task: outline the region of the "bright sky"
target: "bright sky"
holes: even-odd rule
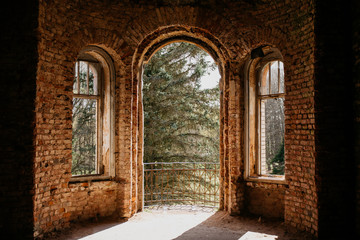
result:
[[[216,67],[217,68],[213,71],[210,70],[210,71],[209,75],[206,75],[201,78],[201,89],[207,89],[215,87],[218,83],[219,85],[220,76],[218,68]],[[211,56],[207,56],[209,57],[206,57],[206,60],[211,62],[211,64],[215,62]]]

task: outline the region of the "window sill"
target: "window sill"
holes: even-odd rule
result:
[[[285,176],[250,176],[245,179],[246,181],[255,182],[263,182],[268,183],[281,184],[286,185],[287,183]]]
[[[87,182],[92,181],[110,181],[112,178],[110,176],[98,175],[85,175],[81,176],[72,176],[70,179],[69,183]]]

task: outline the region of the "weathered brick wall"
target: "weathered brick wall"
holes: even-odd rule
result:
[[[180,29],[185,28],[184,32],[196,43],[217,53],[223,70],[221,107],[221,123],[222,207],[233,214],[240,213],[246,209],[252,211],[257,204],[254,198],[260,195],[265,199],[268,193],[278,199],[276,216],[284,212],[285,221],[288,225],[317,234],[317,195],[315,187],[314,92],[314,38],[313,27],[314,7],[311,1],[254,1],[223,1],[190,1],[173,5],[173,1],[78,1],[42,0],[39,6],[39,58],[36,101],[36,142],[34,215],[36,236],[41,237],[44,233],[69,226],[70,221],[117,213],[121,216],[131,216],[141,205],[140,187],[138,179],[141,174],[141,135],[138,126],[141,122],[139,90],[140,79],[138,70],[143,56],[137,54],[144,53],[157,44],[147,37],[152,36],[161,42]],[[116,72],[115,146],[116,178],[112,180],[87,183],[69,183],[71,164],[71,108],[73,69],[77,54],[89,44],[100,46],[110,54],[114,61]],[[287,190],[275,184],[247,184],[243,181],[244,161],[243,137],[244,133],[244,91],[243,66],[252,49],[265,44],[278,48],[284,57],[287,96],[285,101],[286,127],[286,171],[288,186]],[[268,198],[256,213],[264,215],[273,203]],[[162,29],[170,31],[161,33]]]
[[[128,211],[130,198],[128,195],[131,169],[129,162],[131,154],[130,150],[131,100],[131,85],[129,81],[131,73],[130,67],[130,62],[123,61],[124,56],[129,56],[130,52],[126,43],[120,39],[114,28],[106,28],[108,19],[104,13],[109,6],[102,3],[94,5],[90,2],[41,1],[39,11],[39,59],[37,81],[36,108],[36,126],[35,189],[34,205],[35,237],[42,237],[44,233],[66,227],[73,221],[116,214],[124,217]],[[91,44],[98,45],[110,54],[114,61],[116,73],[115,100],[115,141],[116,177],[110,181],[95,181],[88,183],[69,183],[71,175],[72,93],[73,72],[76,59],[80,50]],[[99,9],[98,15],[89,16],[90,9]]]
[[[317,224],[318,210],[315,180],[316,176],[315,171],[315,141],[314,90],[314,28],[313,24],[314,18],[314,9],[313,2],[310,1],[305,4],[298,5],[299,11],[291,12],[292,20],[289,24],[292,30],[289,35],[288,41],[296,43],[290,47],[290,55],[285,54],[285,83],[286,87],[285,108],[285,173],[288,184],[288,188],[285,195],[285,220],[289,225],[299,229],[304,230],[316,235],[318,228]]]
[[[356,171],[353,150],[354,133],[353,124],[353,93],[351,50],[351,4],[345,4],[341,1],[335,1],[330,5],[320,1],[316,1],[315,33],[316,37],[315,68],[315,114],[316,126],[315,131],[316,153],[316,177],[318,197],[318,224],[319,238],[342,238],[344,232],[350,235],[354,235],[355,225],[355,195]]]
[[[18,3],[12,2],[5,4],[0,8],[1,24],[1,32],[0,36],[1,52],[0,64],[1,74],[1,83],[0,94],[2,101],[0,124],[0,212],[0,235],[2,239],[32,239],[33,229],[33,206],[32,202],[33,192],[33,164],[34,150],[33,137],[34,121],[35,117],[34,110],[36,90],[36,68],[38,59],[37,46],[37,36],[36,31],[38,23],[38,1],[27,1],[20,8]]]
[[[285,103],[285,173],[288,187],[285,188],[284,205],[284,218],[287,225],[316,234],[317,230],[317,199],[315,181],[315,176],[314,107],[314,28],[313,24],[314,18],[314,6],[312,1],[304,1],[300,3],[293,1],[280,1],[273,4],[255,4],[257,10],[253,13],[255,19],[261,18],[263,28],[253,33],[253,37],[248,37],[254,42],[251,48],[256,47],[256,43],[268,44],[279,49],[284,58],[286,92]],[[252,191],[257,191],[259,194],[263,191],[255,189],[262,187],[255,184],[251,187]],[[262,198],[266,199],[266,192],[264,192]],[[258,210],[258,212],[265,212],[266,206],[263,210]],[[249,193],[251,188],[247,187]]]
[[[275,218],[280,219],[284,218],[284,200],[285,196],[286,186],[282,184],[266,183],[246,182],[244,206],[246,210],[249,213],[270,218]]]

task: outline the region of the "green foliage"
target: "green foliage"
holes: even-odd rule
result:
[[[284,175],[284,163],[285,165],[284,156],[284,142],[283,140],[281,146],[279,149],[276,155],[270,160],[270,164],[272,167],[272,174],[280,175]]]
[[[96,174],[96,168],[97,134],[97,100],[91,99],[73,97],[73,108],[72,115],[73,119],[72,130],[72,175]],[[80,81],[80,93],[86,93],[86,74],[81,71],[79,75]],[[89,94],[93,94],[93,88],[94,78],[93,74],[90,74],[89,79]],[[74,87],[78,83],[74,80]]]
[[[145,67],[143,77],[144,130],[144,162],[219,162],[219,88],[207,89],[201,89],[200,78],[208,73],[208,69],[213,69],[217,66],[206,61],[207,53],[195,46],[187,43],[182,42],[180,43],[173,43],[159,50]]]

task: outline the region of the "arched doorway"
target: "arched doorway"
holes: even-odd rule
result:
[[[219,209],[229,209],[230,199],[230,191],[231,183],[229,184],[229,176],[230,172],[228,158],[228,154],[223,145],[228,143],[227,125],[228,123],[228,101],[224,100],[229,97],[229,91],[225,90],[229,88],[229,56],[227,51],[219,41],[207,31],[197,28],[182,26],[171,26],[158,29],[143,39],[139,45],[133,57],[132,93],[133,98],[132,107],[133,111],[132,120],[133,127],[132,136],[132,162],[133,176],[131,187],[132,196],[131,209],[132,214],[143,209],[143,133],[143,108],[141,88],[141,79],[143,71],[143,64],[147,62],[155,52],[164,46],[170,43],[180,41],[191,43],[207,51],[217,64],[220,72],[220,149],[220,191]]]
[[[217,66],[209,54],[195,45],[185,42],[175,42],[167,45],[156,52],[143,68],[142,85],[142,93],[144,133],[143,159],[144,169],[144,205],[149,207],[163,205],[196,205],[210,207],[219,207],[219,201],[219,132],[219,115],[220,106],[219,75]]]

